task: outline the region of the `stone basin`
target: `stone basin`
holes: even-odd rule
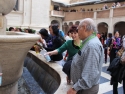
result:
[[[1,12],[4,16],[5,15],[11,12],[15,5],[17,0],[0,0],[0,14]]]
[[[21,77],[23,69],[24,59],[26,57],[27,53],[30,49],[36,42],[40,37],[39,35],[24,33],[19,32],[15,32],[9,31],[11,32],[6,32],[6,35],[0,35],[0,54],[1,52],[0,57],[0,69],[2,72],[3,73],[2,78],[2,85],[0,87],[0,94],[17,94],[17,82],[20,77]]]

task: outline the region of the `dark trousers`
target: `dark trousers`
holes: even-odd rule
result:
[[[118,86],[118,82],[114,82],[113,85],[113,94],[118,94],[118,89],[117,91]]]
[[[123,79],[123,90],[124,94],[125,94],[125,76]]]
[[[117,53],[118,49],[112,48],[109,56],[110,56],[110,65],[111,63],[116,56],[116,51]]]
[[[104,49],[105,57],[105,63],[107,63],[107,48]]]
[[[111,63],[116,56],[116,51],[117,53],[118,49],[114,48],[113,47],[110,53],[110,65]],[[118,89],[117,91],[118,86],[118,82],[114,82],[112,83],[113,85],[113,94],[118,94]]]

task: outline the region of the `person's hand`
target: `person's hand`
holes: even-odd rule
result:
[[[112,38],[113,43],[115,40],[115,38]]]
[[[66,57],[64,57],[64,61],[66,61]]]
[[[39,42],[41,42],[43,45],[44,41],[42,38],[41,38],[40,37]]]
[[[49,55],[49,56],[53,55],[52,52],[48,52],[43,55]]]
[[[67,92],[67,94],[76,94],[77,92],[72,88],[70,88]]]

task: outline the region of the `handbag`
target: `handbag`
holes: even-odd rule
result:
[[[119,51],[118,49],[117,56],[122,57],[123,51],[124,53],[124,48],[122,47]]]
[[[111,82],[115,81],[116,82],[122,83],[121,82],[125,75],[125,68],[121,63],[121,58],[119,57],[115,57],[117,58],[114,58],[107,70],[108,72],[109,70],[110,74],[113,78]],[[114,79],[115,80],[113,80],[113,79]]]
[[[121,64],[124,65],[125,65],[125,50],[122,54],[121,59]]]

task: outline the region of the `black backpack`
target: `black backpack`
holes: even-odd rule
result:
[[[110,75],[112,76],[114,80],[120,83],[121,83],[122,80],[125,76],[125,66],[124,66],[119,62],[121,62],[121,58],[120,57],[116,57],[116,59],[115,57],[109,66],[107,70],[108,71],[112,72],[111,73]]]
[[[60,34],[59,37],[61,41],[61,42],[63,45],[66,41]]]
[[[112,38],[109,38],[107,41],[107,45],[106,43],[107,47],[111,47],[110,46],[112,42]]]

